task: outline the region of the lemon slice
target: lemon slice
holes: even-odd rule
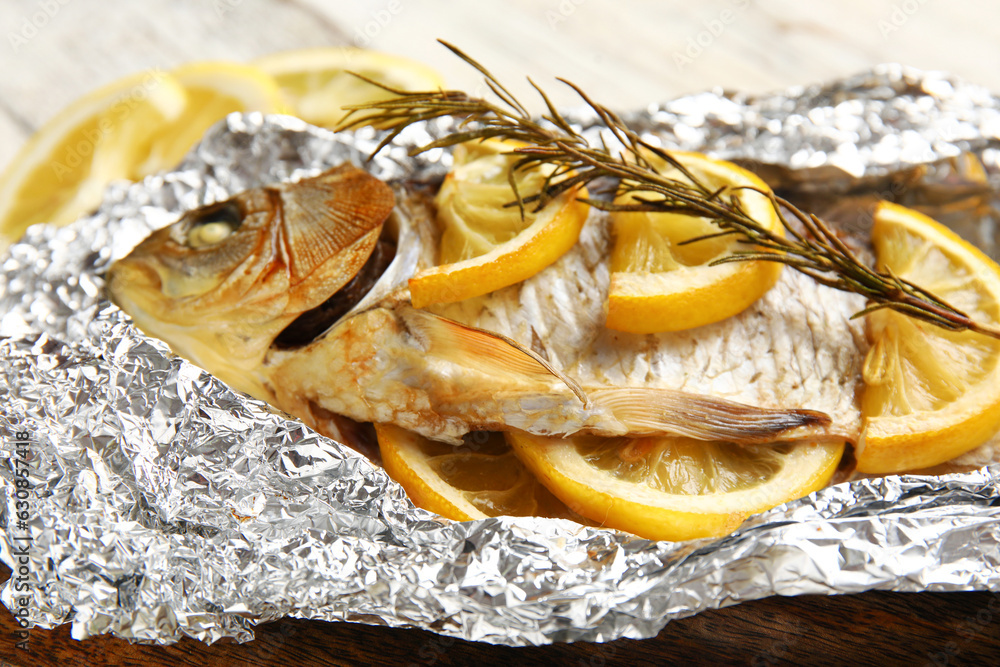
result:
[[[611,260],[611,279],[608,303],[607,327],[621,331],[647,333],[682,330],[716,322],[741,312],[768,291],[778,280],[783,265],[775,262],[741,262],[707,266],[708,262],[747,248],[731,235],[680,245],[684,241],[720,231],[709,219],[678,213],[619,212],[611,215],[615,239]],[[673,156],[710,190],[751,186],[767,191],[767,186],[753,174],[730,163],[712,159],[698,153],[672,152]],[[781,224],[768,198],[756,191],[738,190],[735,194],[747,213],[762,226],[772,231],[781,232]],[[685,181],[683,174],[660,158],[651,155],[650,161],[661,174]],[[619,203],[632,201],[632,194],[618,198]]]
[[[568,438],[541,437],[518,431],[506,434],[509,443],[522,461],[553,494],[582,515],[602,525],[634,533],[647,539],[675,541],[726,535],[736,529],[747,516],[806,495],[826,485],[835,472],[844,449],[844,444],[817,444],[805,442],[751,446],[668,437],[614,438],[579,436]]]
[[[519,144],[489,140],[459,145],[455,150],[453,168],[446,178],[436,198],[439,224],[443,227],[438,266],[424,271],[409,281],[412,303],[417,308],[436,303],[448,303],[485,294],[527,279],[554,262],[575,244],[588,214],[588,206],[577,199],[586,193],[581,190],[568,191],[554,199],[538,212],[533,211],[531,204],[526,204],[524,219],[516,206],[506,206],[517,199],[508,181],[508,172],[518,157],[506,154]],[[544,165],[527,171],[518,170],[514,177],[519,192],[523,198],[539,192],[552,166]]]
[[[335,127],[347,113],[342,106],[368,103],[390,98],[393,94],[353,76],[353,72],[397,89],[412,91],[436,90],[444,86],[442,79],[434,70],[422,64],[402,57],[357,48],[342,47],[305,49],[274,53],[255,60],[253,64],[274,78],[297,115],[310,123],[327,127]]]
[[[581,519],[557,499],[528,472],[506,443],[500,434],[483,432],[470,434],[463,445],[457,447],[432,441],[393,425],[375,424],[383,464],[388,474],[401,485],[416,505],[456,521],[465,521],[503,515]]]
[[[66,224],[99,204],[107,183],[120,179],[138,180],[151,173],[173,167],[212,124],[234,111],[278,112],[285,109],[277,84],[267,75],[248,65],[212,62],[188,64],[168,73],[149,72],[128,76],[77,101],[41,129],[21,151],[0,179],[0,231],[15,240],[28,225],[38,222]]]
[[[858,471],[883,474],[928,467],[949,460],[980,445],[1000,430],[1000,341],[974,332],[950,332],[885,309],[867,315],[867,335],[872,344],[862,369],[866,386],[861,400],[865,431],[857,453]],[[875,212],[872,237],[879,266],[927,289],[980,322],[996,324],[1000,322],[1000,268],[984,254],[935,221],[915,211],[883,201]]]
[[[187,101],[183,114],[172,122],[159,128],[152,136],[147,157],[130,174],[134,181],[149,174],[174,167],[211,126],[231,113],[257,111],[265,113],[280,113],[288,110],[277,84],[270,76],[249,65],[225,62],[198,62],[180,66],[170,73],[186,91]]]
[[[160,72],[144,72],[123,78],[77,100],[42,127],[21,149],[0,177],[0,234],[15,241],[30,224],[42,222],[66,224],[99,204],[106,184],[110,181],[129,177],[135,164],[144,159],[148,151],[151,131],[180,117],[186,106],[186,94],[182,86],[171,75]]]

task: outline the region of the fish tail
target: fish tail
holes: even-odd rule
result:
[[[721,440],[752,444],[759,444],[787,439],[804,431],[809,434],[820,433],[832,423],[830,417],[824,413],[806,409],[776,409],[753,406],[713,397],[666,389],[645,387],[609,387],[588,390],[588,394],[595,405],[608,408],[632,435],[667,433],[703,440]]]

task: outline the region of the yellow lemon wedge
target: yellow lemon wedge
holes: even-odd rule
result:
[[[136,166],[130,177],[136,180],[155,172],[174,167],[211,126],[231,113],[257,111],[265,113],[280,113],[288,110],[277,84],[270,76],[249,65],[226,62],[197,62],[183,65],[171,71],[171,75],[184,89],[187,95],[187,103],[182,114],[172,122],[158,128],[152,134],[146,159]]]
[[[351,74],[356,73],[396,89],[411,91],[436,90],[443,87],[443,81],[438,73],[423,64],[403,57],[351,47],[334,47],[297,50],[274,53],[255,60],[253,64],[274,78],[297,115],[309,123],[326,127],[336,127],[348,112],[342,108],[347,105],[363,104],[391,98],[392,94]]]
[[[383,464],[388,474],[404,488],[412,501],[420,507],[457,521],[465,521],[503,515],[580,519],[534,478],[512,452],[501,434],[483,432],[470,434],[463,445],[458,447],[433,441],[394,425],[375,424]]]
[[[506,438],[519,458],[553,494],[580,514],[604,526],[633,533],[646,539],[676,541],[725,535],[736,529],[748,516],[808,494],[826,485],[836,470],[845,444],[818,444],[806,442],[749,446],[669,437],[607,438],[584,436],[565,438],[542,437],[521,432],[508,432]]]
[[[951,332],[886,309],[867,314],[867,336],[872,344],[863,367],[865,386],[862,398],[863,438],[856,455],[859,472],[885,474],[934,466],[979,446],[1000,430],[1000,341],[975,332]],[[880,267],[927,289],[976,320],[995,325],[1000,322],[1000,266],[929,216],[883,201],[875,212],[872,239]]]
[[[778,280],[782,267],[780,263],[760,261],[728,263],[708,267],[709,262],[748,247],[737,242],[735,236],[724,236],[681,245],[684,241],[720,232],[710,219],[674,212],[617,212],[612,215],[612,226],[615,239],[611,259],[611,279],[608,303],[607,327],[636,334],[683,330],[716,322],[741,312],[768,291]],[[745,185],[768,191],[766,184],[751,173],[731,163],[712,159],[700,153],[672,152],[673,156],[696,178],[712,191],[724,188],[723,195],[735,194],[747,213],[762,226],[774,232],[782,232],[781,223],[768,198],[755,190],[731,190]],[[657,156],[650,156],[650,162],[662,175],[689,182],[684,174]],[[632,203],[634,194],[618,197],[617,203]]]
[[[442,232],[438,266],[421,272],[409,281],[412,303],[417,308],[436,303],[449,303],[485,294],[529,278],[554,262],[575,244],[588,214],[588,205],[577,199],[586,193],[579,189],[566,192],[549,202],[539,211],[534,211],[532,204],[526,204],[523,219],[517,206],[508,206],[517,199],[508,181],[508,174],[517,156],[506,154],[519,144],[492,140],[458,145],[455,150],[453,168],[446,178],[436,198],[438,217]],[[549,164],[542,167],[515,171],[515,183],[522,198],[538,193],[552,168]]]
[[[24,145],[0,177],[0,235],[15,241],[29,225],[42,222],[65,224],[97,206],[107,182],[131,177],[135,165],[145,159],[150,143],[150,132],[179,118],[186,107],[187,97],[182,85],[168,73],[152,71],[136,74],[120,79],[77,100],[48,122]]]
[[[150,174],[173,167],[213,123],[236,111],[280,112],[285,109],[278,86],[269,76],[252,67],[235,63],[209,62],[182,66],[168,73],[153,71],[128,76],[80,99],[39,130],[22,149],[0,179],[0,231],[13,241],[30,225],[40,221],[64,225],[97,206],[108,183],[119,179],[138,180]]]

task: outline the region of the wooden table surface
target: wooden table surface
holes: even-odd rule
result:
[[[5,0],[0,6],[0,24],[6,43],[0,50],[0,164],[6,164],[33,131],[79,95],[130,72],[149,67],[169,68],[185,61],[211,59],[246,60],[275,50],[326,45],[360,45],[418,59],[439,70],[451,87],[476,89],[480,78],[433,40],[451,40],[487,65],[518,93],[530,97],[522,77],[529,75],[553,91],[557,105],[577,104],[571,94],[558,89],[551,78],[565,76],[611,107],[628,109],[717,86],[759,92],[843,76],[883,62],[898,62],[927,69],[942,69],[1000,92],[1000,4],[986,0],[949,3],[914,0],[875,1],[715,0],[709,2],[565,0],[460,3],[452,1],[375,0],[335,3],[318,0],[166,0],[85,2],[81,0]],[[405,664],[426,665],[560,664],[583,665],[722,663],[761,665],[794,664],[1000,664],[1000,597],[986,593],[906,594],[871,592],[852,596],[777,598],[751,602],[670,623],[655,639],[514,649],[457,641],[423,631],[292,620],[260,626],[254,643],[205,645],[190,639],[168,647],[134,646],[109,636],[74,642],[66,625],[53,631],[32,630],[27,653],[14,647],[14,620],[7,610],[0,612],[0,665],[265,665],[295,662],[305,665]]]

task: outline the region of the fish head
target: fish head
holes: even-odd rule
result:
[[[107,280],[110,298],[131,316],[140,329],[169,343],[174,351],[206,369],[238,389],[267,400],[270,396],[255,372],[273,339],[301,314],[317,306],[351,280],[365,264],[376,245],[384,223],[394,208],[394,194],[388,185],[352,165],[340,165],[317,176],[294,183],[251,189],[226,200],[185,213],[178,221],[151,234],[128,255],[111,266]]]

